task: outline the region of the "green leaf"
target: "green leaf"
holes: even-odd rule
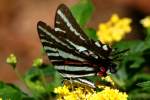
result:
[[[126,58],[127,61],[126,62],[130,63],[130,68],[139,68],[144,62],[145,61],[143,57],[142,59],[142,55],[134,54],[130,55]]]
[[[48,66],[44,68],[40,67],[40,68],[46,77],[50,77],[51,79],[49,83],[48,81],[48,87],[47,87],[49,91],[49,92],[53,92],[54,88],[60,86],[62,83],[63,78],[62,77],[56,69],[54,69],[54,66],[50,65],[48,65]]]
[[[87,28],[84,30],[87,36],[92,39],[96,41],[98,40],[97,37],[96,32],[97,31],[91,28]]]
[[[145,40],[147,41],[150,40],[150,28],[146,28],[146,36]]]
[[[123,90],[126,90],[128,79],[128,75],[126,71],[125,67],[120,67],[117,71],[116,73],[111,75],[113,80],[117,86]]]
[[[150,100],[150,98],[149,93],[137,93],[133,94],[129,94],[128,100]]]
[[[149,97],[150,91],[145,90],[141,88],[137,88],[129,92],[128,93],[128,97],[129,95],[128,99],[131,100],[150,100],[150,95]]]
[[[144,51],[145,49],[145,43],[143,41],[139,40],[130,40],[126,41],[122,41],[118,42],[112,46],[115,48],[120,49],[129,49],[129,53],[140,53]]]
[[[25,83],[27,84],[28,88],[30,88],[31,89],[33,93],[38,95],[44,93],[46,93],[46,90],[43,83],[42,82],[41,77],[41,73],[39,69],[35,67],[33,68],[32,68],[28,71],[24,77]]]
[[[40,50],[42,55],[46,54],[46,52],[44,48],[42,46],[41,50]]]
[[[78,3],[75,5],[71,7],[71,12],[73,13],[73,17],[74,16],[81,27],[84,27],[87,22],[88,22],[91,17],[94,10],[94,7],[91,1],[92,0],[80,0],[79,3]]]
[[[129,66],[131,67],[129,68],[138,68],[142,65],[140,64],[143,64],[145,61],[143,57],[143,54],[146,49],[145,44],[143,41],[139,40],[132,40],[128,41],[123,41],[116,43],[113,47],[121,50],[128,49],[130,50],[127,52],[127,56],[123,58],[125,59],[123,60],[124,64],[128,65]]]
[[[150,90],[150,81],[145,81],[147,82],[143,82],[136,84],[139,86],[145,88],[149,88]]]
[[[14,100],[22,100],[22,98],[28,96],[17,87],[12,84],[8,84],[1,82],[0,83],[0,97],[4,100],[9,100],[7,99]]]
[[[53,66],[44,64],[38,67],[32,67],[26,74],[24,78],[25,81],[28,87],[30,88],[34,95],[38,96],[36,97],[40,97],[44,94],[48,94],[49,96],[49,93],[53,92],[53,89],[59,85],[61,84],[62,79],[58,73],[54,68]]]

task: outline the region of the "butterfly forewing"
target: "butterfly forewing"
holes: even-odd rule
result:
[[[38,26],[38,31],[40,38],[45,50],[46,50],[47,53],[49,57],[54,56],[61,58],[62,60],[70,58],[70,59],[79,60],[83,61],[83,58],[75,56],[76,55],[72,55],[74,54],[74,50],[60,40],[52,34],[55,34],[53,30],[48,26],[44,23],[43,22],[39,22],[37,28]],[[51,60],[53,60],[52,58]]]
[[[56,30],[58,31],[60,30],[57,30],[57,28],[64,31],[60,31],[61,32],[65,31],[74,33],[71,35],[80,36],[78,37],[82,40],[87,40],[85,41],[89,40],[87,36],[86,36],[82,30],[81,28],[80,30],[80,26],[76,23],[76,21],[72,15],[69,9],[68,10],[68,6],[67,8],[64,4],[61,4],[58,8],[56,12],[55,21],[55,30]]]
[[[66,42],[72,46],[77,50],[80,52],[87,51],[90,53],[93,53],[94,55],[93,51],[91,51],[88,49],[93,47],[88,47],[91,45],[87,45],[87,42],[90,42],[89,38],[88,38],[80,28],[80,27],[76,22],[68,8],[64,5],[60,5],[57,10],[56,12],[55,23],[55,31],[59,34],[60,34],[61,39]],[[85,55],[89,56],[88,54]],[[97,55],[97,57],[96,60],[98,57]]]
[[[104,45],[100,42],[97,42],[90,40],[82,30],[79,25],[74,18],[70,11],[66,6],[62,4],[62,5],[59,6],[56,12],[55,21],[55,31],[59,34],[60,34],[61,39],[66,41],[70,44],[74,46],[77,50],[82,51],[87,50],[91,53],[93,53],[95,59],[96,58],[97,60],[98,56],[101,58],[107,58],[109,55],[111,51],[111,48],[108,47],[110,46]]]
[[[46,50],[47,51],[51,49],[51,47],[53,51],[54,49],[56,53],[57,50],[56,56],[57,55],[61,54],[59,55],[64,57],[62,58],[68,57],[72,59],[76,58],[78,60],[85,58],[83,59],[93,61],[95,60],[91,57],[88,57],[88,55],[85,55],[76,50],[74,49],[76,48],[72,48],[74,47],[67,44],[67,43],[59,39],[59,34],[55,33],[55,31],[44,23],[40,21],[38,24],[38,32],[41,39],[41,41],[43,45]],[[51,55],[52,54],[48,52],[48,55]],[[52,56],[48,56],[50,57]]]

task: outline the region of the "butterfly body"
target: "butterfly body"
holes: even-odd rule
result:
[[[110,70],[111,71],[115,69],[116,65],[116,64],[112,62],[112,59],[110,59],[110,55],[112,51],[112,49],[107,45],[103,44],[99,41],[94,41],[89,39],[84,32],[77,23],[71,12],[68,7],[63,4],[61,4],[58,8],[56,12],[54,29],[47,25],[43,22],[39,21],[37,25],[37,27],[40,39],[45,50],[51,62],[64,78],[72,78],[77,80],[79,81],[86,82],[88,81],[81,79],[87,76],[93,76],[97,75],[102,76],[106,75],[106,72]]]

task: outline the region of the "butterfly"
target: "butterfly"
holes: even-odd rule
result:
[[[37,24],[37,29],[39,34],[40,40],[47,54],[49,59],[54,66],[57,71],[66,79],[72,79],[72,81],[81,83],[86,84],[94,88],[95,88],[95,84],[87,80],[85,77],[90,76],[104,76],[106,75],[108,71],[113,72],[115,71],[116,65],[111,58],[112,48],[109,46],[100,42],[101,41],[95,41],[91,39],[89,39],[75,19],[67,6],[63,4],[62,4],[60,5],[59,5],[56,11],[54,28],[52,28],[45,23],[41,21],[40,20]]]

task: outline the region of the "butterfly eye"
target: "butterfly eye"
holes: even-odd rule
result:
[[[107,71],[105,67],[100,67],[100,71],[102,72],[106,72]]]
[[[101,68],[100,69],[98,73],[96,74],[99,76],[105,76],[107,71],[107,68],[103,67],[101,64],[97,65]]]
[[[107,75],[106,71],[107,73],[107,69],[105,67],[101,67],[99,72],[96,74],[101,77],[102,76],[106,76]]]

